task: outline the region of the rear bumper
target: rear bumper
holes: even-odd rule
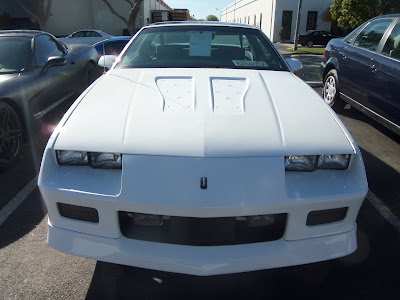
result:
[[[350,231],[338,234],[294,241],[289,241],[282,239],[277,241],[242,245],[226,246],[200,247],[157,243],[134,240],[123,237],[115,238],[109,238],[81,233],[54,227],[49,222],[48,241],[50,246],[60,251],[97,260],[149,269],[203,276],[242,272],[290,266],[316,262],[342,257],[355,251],[357,247],[356,236],[356,226]]]

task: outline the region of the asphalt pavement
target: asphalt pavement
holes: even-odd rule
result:
[[[308,299],[360,299],[399,299],[400,287],[398,283],[398,271],[400,267],[400,184],[400,138],[385,128],[349,106],[339,102],[335,109],[358,143],[363,154],[370,188],[370,193],[361,208],[358,218],[358,249],[354,254],[335,260],[301,266],[236,274],[205,277],[199,277],[141,269],[105,263],[64,254],[49,247],[46,242],[47,223],[46,210],[38,190],[34,185],[23,194],[24,189],[35,179],[39,166],[41,153],[53,126],[55,126],[70,103],[68,103],[40,124],[32,125],[36,129],[33,133],[34,149],[26,143],[19,161],[13,169],[0,173],[0,218],[6,207],[22,194],[21,203],[0,225],[0,299],[78,299],[205,298],[240,297],[275,298],[304,297]],[[310,64],[318,65],[319,56],[299,56],[307,69]]]

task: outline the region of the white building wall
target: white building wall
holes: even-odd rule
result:
[[[221,11],[221,21],[224,22],[243,23],[253,25],[260,27],[269,38],[275,42],[281,41],[281,37],[279,34],[280,29],[282,26],[283,11],[292,11],[292,20],[291,25],[290,40],[293,41],[296,23],[298,3],[298,0],[238,0],[233,2]],[[323,20],[324,14],[329,10],[332,0],[303,0],[301,14],[299,34],[304,34],[306,31],[307,19],[309,11],[318,11],[316,29],[330,31],[331,26],[331,22],[327,22]],[[260,18],[261,20],[261,27],[260,24]]]
[[[53,0],[52,3],[51,15],[48,21],[48,31],[57,36],[61,36],[68,35],[75,31],[83,29],[94,29],[101,30],[112,35],[122,35],[123,29],[127,28],[126,24],[119,18],[111,13],[109,9],[102,0]],[[136,27],[139,28],[150,23],[152,19],[151,10],[168,10],[169,6],[164,2],[160,0],[144,0],[139,11],[136,21]],[[116,12],[127,19],[131,10],[131,6],[124,0],[108,0]]]

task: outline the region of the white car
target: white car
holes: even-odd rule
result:
[[[364,165],[359,148],[341,121],[319,95],[291,72],[301,66],[293,59],[284,60],[262,31],[252,26],[211,22],[154,24],[144,27],[129,43],[115,62],[113,57],[103,57],[103,65],[113,66],[109,71],[90,86],[77,100],[62,119],[49,141],[44,153],[39,178],[39,187],[48,210],[48,242],[50,246],[64,252],[107,262],[172,272],[199,275],[211,275],[283,267],[322,261],[348,255],[356,250],[356,217],[368,190]]]
[[[93,45],[101,41],[108,40],[114,37],[102,31],[98,30],[87,29],[85,30],[80,30],[75,32],[64,38],[59,38],[60,41],[70,45],[73,44],[84,44]]]

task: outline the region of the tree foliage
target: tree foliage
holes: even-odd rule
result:
[[[25,3],[20,0],[17,0],[18,4],[22,7],[25,12],[30,18],[33,22],[38,24],[41,30],[46,31],[47,31],[47,22],[51,12],[52,0],[29,0],[33,6],[34,10],[28,8],[25,4]]]
[[[136,27],[135,23],[137,15],[139,11],[140,6],[143,1],[144,0],[132,0],[134,1],[126,0],[120,0],[129,4],[131,7],[128,18],[126,18],[117,12],[115,10],[109,2],[108,0],[103,0],[103,1],[109,9],[111,13],[117,17],[124,22],[127,27],[128,30],[131,35],[135,34],[138,30]]]
[[[207,21],[219,21],[218,17],[214,15],[208,15],[206,18]]]
[[[349,27],[354,28],[360,25],[370,19],[377,16],[387,14],[400,12],[400,0],[333,0],[330,11],[331,11],[332,19],[336,21],[340,27]]]

